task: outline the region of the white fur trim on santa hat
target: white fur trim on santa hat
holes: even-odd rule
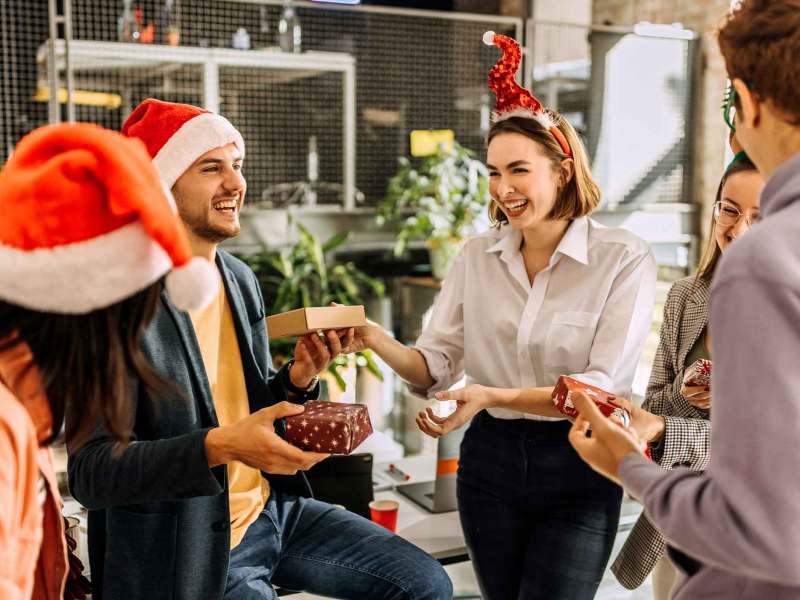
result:
[[[203,113],[186,121],[161,148],[153,159],[153,163],[159,172],[167,188],[171,189],[175,182],[200,156],[213,149],[233,142],[244,156],[244,142],[242,136],[228,120],[220,115],[213,113]]]
[[[0,299],[36,311],[66,314],[83,314],[112,305],[146,288],[172,269],[172,262],[165,250],[147,233],[141,223],[134,222],[109,233],[84,241],[56,247],[27,251],[0,244]],[[210,293],[204,290],[203,298]]]
[[[492,117],[492,122],[497,122],[514,117],[519,117],[533,119],[540,123],[546,130],[556,126],[555,122],[546,111],[534,112],[531,110],[519,107],[501,113],[493,112]]]
[[[167,275],[165,285],[171,301],[178,307],[184,310],[192,310],[205,307],[218,294],[219,277],[215,267],[205,259],[194,256],[190,262],[180,267],[176,267]]]

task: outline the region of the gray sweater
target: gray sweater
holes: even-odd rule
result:
[[[762,221],[729,249],[718,268],[711,293],[711,323],[714,364],[712,395],[714,399],[710,461],[705,474],[682,469],[669,472],[633,454],[621,464],[620,476],[626,489],[642,501],[651,520],[664,534],[674,551],[670,553],[684,576],[674,591],[674,599],[728,599],[778,600],[800,598],[800,375],[797,362],[800,355],[800,154],[783,164],[770,178],[761,196]]]

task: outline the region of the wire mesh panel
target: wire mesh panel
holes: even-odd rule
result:
[[[534,61],[532,65],[534,88],[547,104],[556,108],[565,115],[581,134],[591,158],[593,173],[603,191],[604,206],[628,208],[660,202],[681,203],[693,202],[688,193],[691,162],[690,143],[693,51],[696,43],[691,32],[655,25],[653,35],[560,24],[540,23],[533,28]]]
[[[20,137],[37,126],[47,123],[48,115],[46,100],[33,101],[38,88],[36,61],[37,48],[47,38],[49,25],[47,1],[0,0],[0,65],[2,69],[2,80],[0,84],[0,158],[3,163]]]
[[[343,204],[346,154],[346,68],[313,68],[341,56],[355,65],[355,183],[362,206],[372,206],[383,197],[387,179],[395,172],[398,157],[409,153],[409,133],[417,129],[453,129],[460,143],[481,153],[492,99],[484,81],[498,54],[481,43],[481,35],[488,29],[519,36],[521,20],[485,15],[464,15],[367,7],[347,9],[305,2],[283,3],[272,0],[72,0],[72,42],[69,46],[74,85],[75,118],[118,129],[133,107],[146,97],[204,105],[221,112],[243,131],[247,147],[245,166],[251,200],[275,206],[293,202]],[[46,2],[2,1],[3,68],[15,75],[3,78],[2,112],[3,160],[22,133],[47,121],[48,23]],[[64,44],[57,44],[56,62],[61,88],[65,87]],[[277,68],[273,59],[293,60],[299,55],[307,62],[304,68]],[[240,64],[227,53],[222,60],[213,53],[225,50],[243,58]]]

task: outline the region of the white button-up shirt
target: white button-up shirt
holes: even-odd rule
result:
[[[560,375],[566,374],[598,386],[611,393],[628,397],[637,364],[652,321],[656,276],[656,262],[648,244],[627,230],[605,227],[585,216],[572,221],[547,265],[530,283],[521,253],[522,233],[506,225],[466,241],[455,261],[434,304],[429,322],[415,345],[423,355],[435,384],[430,389],[413,391],[430,394],[447,389],[466,375],[466,384],[476,383],[498,388],[552,387]],[[489,413],[498,418],[558,420],[501,408],[489,408]]]

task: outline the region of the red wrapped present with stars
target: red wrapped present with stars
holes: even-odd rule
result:
[[[305,403],[305,413],[286,418],[286,440],[302,450],[335,454],[349,454],[367,438],[373,431],[367,408],[365,405],[310,400]]]

